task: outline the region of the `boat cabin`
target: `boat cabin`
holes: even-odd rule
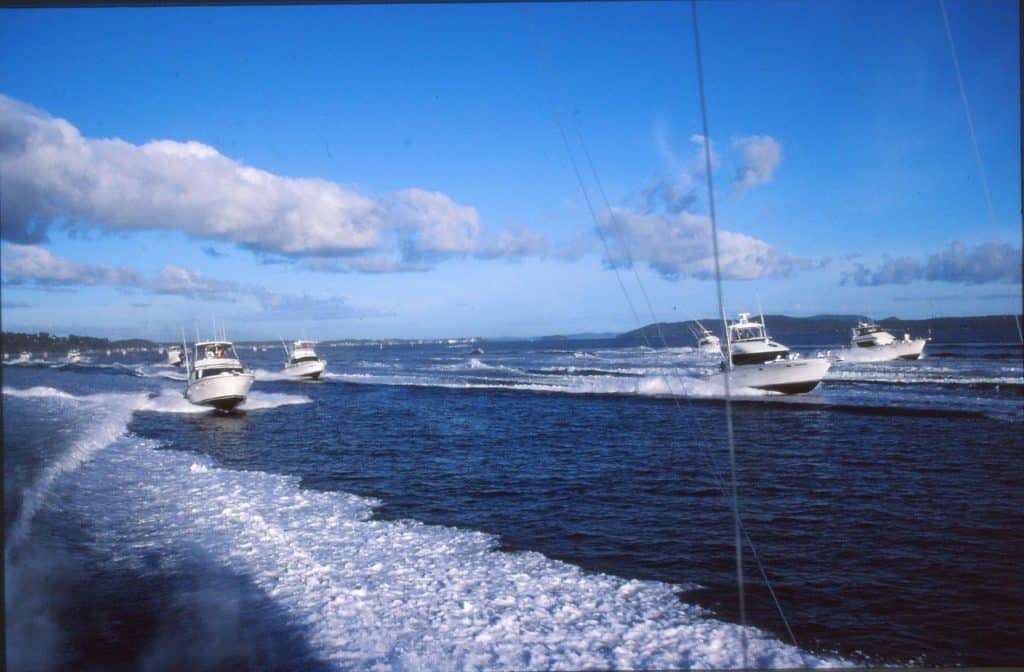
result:
[[[243,373],[243,369],[232,343],[228,341],[208,341],[195,344],[195,358],[192,364],[192,371],[191,378],[195,380],[218,375],[234,373]]]
[[[767,341],[768,339],[763,322],[751,322],[749,319],[750,313],[739,313],[739,320],[728,325],[730,341],[733,343],[757,341]]]
[[[853,328],[851,342],[856,347],[872,347],[890,345],[895,341],[895,337],[876,323],[864,322],[858,322],[857,326]]]
[[[880,332],[882,330],[880,325],[872,323],[860,322],[854,329],[854,337],[864,336]]]
[[[294,341],[287,364],[291,365],[298,364],[310,361],[319,361],[319,357],[314,350],[315,341],[300,341]]]

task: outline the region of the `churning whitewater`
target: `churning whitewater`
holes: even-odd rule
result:
[[[127,432],[132,412],[202,413],[168,389],[157,393],[73,395],[54,388],[38,386],[24,389],[4,387],[3,395],[60,406],[89,419],[89,429],[24,492],[22,508],[8,538],[7,555],[24,542],[34,517],[55,487],[67,488],[58,498],[94,523],[94,543],[118,554],[142,557],[144,552],[175,553],[175,549],[198,543],[204,553],[231,570],[247,576],[309,629],[311,642],[323,658],[346,668],[437,669],[528,669],[737,667],[740,663],[739,627],[709,617],[700,607],[679,602],[673,585],[589,573],[537,553],[503,553],[491,535],[410,521],[373,521],[374,500],[340,492],[325,493],[303,489],[296,477],[219,468],[206,459],[159,447]],[[763,668],[836,666],[838,659],[813,656],[749,627],[750,659]],[[252,411],[310,402],[304,395],[253,393],[245,406]]]
[[[275,353],[243,352],[257,382],[239,411],[223,416],[185,401],[181,371],[143,355],[102,357],[75,365],[38,361],[4,366],[5,511],[9,660],[22,669],[244,668],[307,669],[641,669],[738,667],[743,663],[732,560],[729,509],[719,489],[721,391],[705,379],[717,361],[691,348],[652,349],[584,342],[490,344],[483,356],[463,346],[321,347],[331,365],[324,380],[298,381],[279,376]],[[749,662],[759,667],[831,667],[857,664],[1006,662],[1018,615],[1011,595],[990,639],[970,600],[997,590],[1015,571],[1004,546],[1015,544],[1013,447],[1021,419],[1022,371],[1014,347],[947,345],[920,362],[838,362],[815,392],[797,397],[741,389],[736,418],[745,521],[800,644],[792,644],[748,554]],[[954,513],[972,525],[950,528]]]

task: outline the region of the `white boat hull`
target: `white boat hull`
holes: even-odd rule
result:
[[[312,379],[314,380],[319,378],[326,368],[326,360],[302,362],[292,365],[286,365],[283,373],[290,377]]]
[[[805,393],[814,389],[823,379],[831,365],[829,360],[822,358],[813,359],[779,360],[758,364],[736,366],[729,372],[731,389],[750,388],[789,394]],[[708,381],[724,386],[725,372],[709,376]]]
[[[250,373],[226,373],[200,379],[188,385],[185,394],[186,398],[193,404],[213,407],[222,410],[231,410],[246,399],[247,394],[254,380],[254,375]]]
[[[928,339],[924,338],[920,338],[907,341],[895,341],[889,344],[867,347],[850,347],[839,352],[835,355],[845,361],[866,362],[872,362],[889,361],[898,359],[915,360],[921,356]]]
[[[722,354],[720,345],[711,343],[707,343],[703,344],[699,344],[697,349],[701,354],[712,356],[717,356],[721,357]]]

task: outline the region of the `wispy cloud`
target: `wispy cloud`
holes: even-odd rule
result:
[[[238,286],[234,283],[210,278],[202,273],[168,265],[164,267],[153,281],[147,284],[147,288],[158,294],[174,294],[194,297],[199,296],[208,298],[215,297],[223,297],[238,290]]]
[[[610,214],[602,218],[600,229],[608,241],[610,256],[606,256],[605,261],[609,266],[628,266],[630,262],[645,262],[652,268],[667,278],[690,277],[709,279],[715,277],[715,269],[710,219],[706,216],[689,212],[669,213],[640,213],[623,208],[614,208]],[[764,241],[744,234],[719,230],[719,255],[722,277],[726,279],[750,280],[765,277],[790,275],[793,271],[819,267],[818,263],[783,253]]]
[[[36,286],[69,288],[87,286],[109,286],[121,288],[145,290],[160,294],[172,294],[222,300],[238,288],[233,283],[209,279],[201,273],[167,265],[152,279],[132,269],[105,265],[76,263],[64,258],[55,256],[43,247],[8,243],[0,251],[3,284],[20,285],[31,284]]]
[[[673,169],[673,176],[648,185],[640,192],[644,210],[639,211],[626,207],[613,208],[601,216],[598,229],[608,243],[609,250],[603,261],[610,266],[627,266],[632,262],[644,262],[666,278],[692,277],[706,279],[714,277],[714,253],[709,217],[694,211],[706,189],[707,165],[704,135],[692,135],[689,139],[694,148],[689,158],[683,161],[673,152],[662,127],[656,128],[656,144]],[[788,275],[799,270],[828,266],[831,258],[817,262],[784,253],[767,242],[745,234],[719,229],[719,247],[722,276],[727,279],[750,279]],[[740,164],[736,184],[737,190],[742,191],[770,181],[781,159],[781,149],[778,142],[769,136],[753,136],[733,141],[732,148],[740,151]],[[709,142],[712,172],[720,169],[721,157]]]
[[[220,258],[226,256],[223,252],[218,251],[215,247],[211,246],[205,246],[201,248],[203,253],[209,256],[216,258]]]
[[[522,227],[512,231],[503,231],[498,234],[495,240],[482,244],[474,256],[480,258],[502,258],[515,259],[529,257],[544,257],[547,250],[547,239],[543,236],[529,231]]]
[[[908,257],[886,258],[874,269],[860,263],[855,263],[852,270],[843,273],[841,283],[863,286],[875,286],[889,284],[907,284],[920,280],[955,283],[971,285],[990,283],[1021,283],[1021,250],[1005,243],[982,243],[970,248],[960,241],[955,241],[945,249],[930,255],[924,260]]]
[[[1021,269],[1022,257],[1020,248],[1014,248],[1008,244],[990,243],[983,243],[970,249],[961,242],[955,241],[945,250],[929,256],[924,272],[925,278],[930,281],[958,282],[968,284],[976,284],[994,282],[1021,282]]]
[[[448,257],[474,255],[488,258],[523,256],[523,246],[488,246],[484,239],[478,211],[440,192],[411,188],[375,198],[323,179],[282,177],[238,162],[201,143],[157,140],[139,146],[117,139],[92,139],[82,136],[72,123],[0,94],[0,171],[4,176],[4,198],[0,206],[3,239],[17,243],[44,243],[52,226],[128,231],[159,229],[182,231],[197,238],[230,242],[258,252],[297,257],[344,257],[342,264],[356,258],[388,256],[399,269],[406,262],[433,265]],[[221,254],[214,247],[207,247],[207,254]],[[360,264],[349,264],[357,272]]]
[[[260,307],[259,312],[253,316],[257,319],[274,320],[340,320],[370,317],[390,317],[393,313],[372,308],[358,308],[349,305],[344,297],[315,297],[303,294],[286,294],[265,290],[256,291]]]
[[[103,285],[135,287],[145,286],[145,279],[141,274],[129,268],[104,265],[81,264],[62,258],[54,256],[44,248],[30,245],[10,244],[3,247],[0,257],[2,264],[0,271],[6,284],[18,285],[30,282],[41,285],[56,286],[90,286]]]
[[[345,319],[365,317],[384,317],[392,314],[376,309],[349,306],[343,296],[319,297],[275,291],[256,285],[241,284],[209,277],[201,272],[167,265],[151,279],[133,270],[100,265],[80,264],[53,255],[43,247],[8,243],[1,248],[3,284],[69,288],[102,285],[145,291],[155,295],[177,295],[206,301],[255,302],[257,310],[247,315],[247,319]],[[31,307],[13,302],[4,302],[4,308]],[[149,302],[133,302],[132,306],[138,308],[151,307]]]
[[[843,272],[842,284],[852,283],[861,286],[874,286],[886,284],[908,284],[921,278],[922,272],[921,264],[917,260],[907,257],[893,258],[886,256],[881,263],[875,269],[871,269],[860,263],[855,263],[852,270]]]
[[[782,157],[781,145],[773,137],[755,135],[732,141],[732,147],[740,152],[740,162],[737,170],[733,187],[734,192],[738,194],[771,181]]]
[[[7,309],[30,308],[34,306],[26,302],[21,301],[9,300],[4,300],[0,301],[0,308]]]
[[[561,241],[555,246],[554,253],[555,257],[564,261],[574,262],[578,260],[595,249],[597,245],[597,241],[593,235],[586,235],[579,234],[569,239]]]
[[[642,194],[648,213],[662,208],[669,212],[676,213],[690,209],[698,201],[706,176],[705,137],[697,133],[690,137],[690,142],[696,147],[690,157],[684,161],[679,159],[673,152],[665,139],[659,133],[659,145],[672,166],[672,173],[670,177],[653,182],[642,189]],[[721,161],[712,141],[710,145],[712,171],[718,170]]]

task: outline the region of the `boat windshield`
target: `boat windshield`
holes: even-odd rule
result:
[[[304,356],[294,357],[290,360],[292,364],[296,364],[311,361],[318,361],[318,357],[314,355],[306,355]]]
[[[214,343],[203,346],[203,359],[238,359],[237,355],[232,345],[227,343]]]
[[[196,378],[205,378],[213,376],[234,373],[243,373],[242,369],[238,367],[208,367],[210,368],[201,369],[196,371]]]
[[[763,326],[751,324],[752,325],[736,326],[732,327],[732,341],[761,340],[765,338]]]

